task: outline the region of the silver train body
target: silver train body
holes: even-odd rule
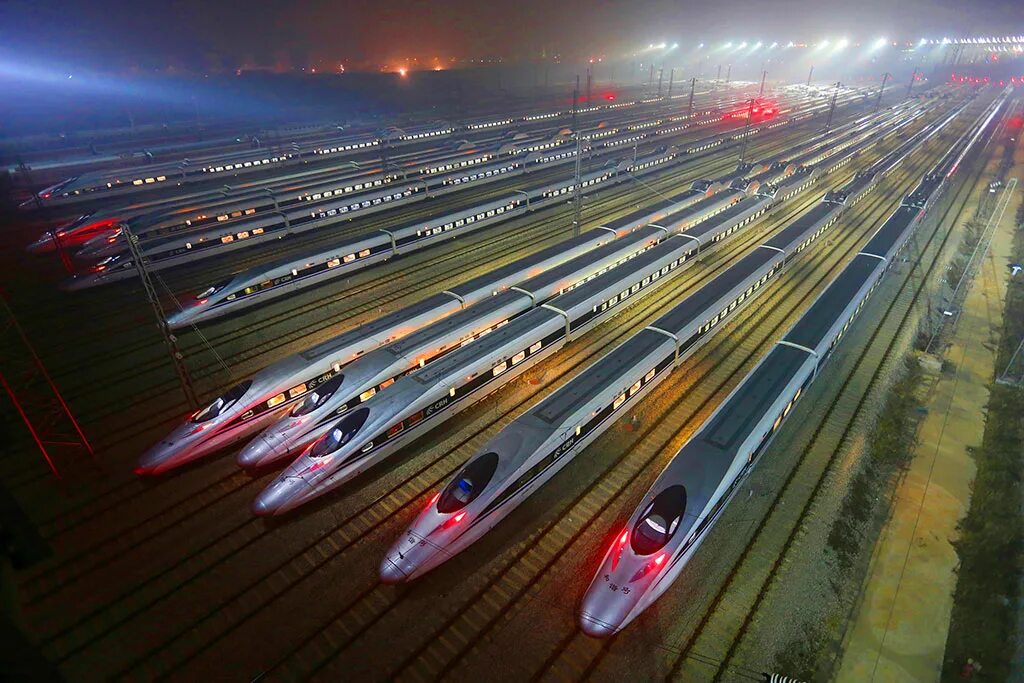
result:
[[[877,181],[875,169],[860,174],[845,187],[841,202],[831,192],[814,208],[665,315],[525,413],[492,438],[442,488],[386,554],[379,568],[382,581],[396,583],[419,577],[473,544],[535,492],[711,337],[739,310],[756,298],[792,257],[806,248],[836,222],[844,209],[859,200]]]
[[[229,222],[224,226],[194,233],[180,234],[148,241],[142,249],[150,270],[160,270],[293,234],[328,227],[349,219],[357,213],[362,215],[425,199],[455,190],[460,183],[524,172],[538,164],[569,161],[576,150],[556,150],[551,152],[533,152],[524,160],[510,160],[497,166],[460,173],[452,177],[397,182],[369,193],[298,208],[261,214]],[[588,174],[583,184],[587,187],[608,181],[621,182],[625,179],[624,172],[635,174],[646,172],[654,165],[683,162],[687,156],[701,153],[725,143],[800,120],[805,117],[798,115],[785,120],[758,124],[745,131],[734,131],[716,135],[670,149],[670,158],[657,160],[651,163],[624,161],[607,165],[615,171],[605,178],[608,169]],[[63,285],[66,289],[78,290],[134,276],[135,268],[128,251],[119,251],[95,264],[88,273],[74,277]],[[525,210],[536,208],[571,189],[571,183],[556,183],[513,193]],[[651,160],[658,156],[657,152],[644,157]],[[614,148],[596,152],[612,154]],[[463,213],[476,213],[467,208]]]
[[[666,238],[713,216],[740,200],[742,192],[726,190],[708,198],[698,189],[681,193],[679,206],[670,214],[660,210],[642,210],[637,217],[601,228],[618,235],[617,239],[520,283],[506,291],[435,323],[355,361],[328,387],[309,402],[305,402],[265,430],[239,453],[238,462],[242,467],[261,467],[288,457],[294,457],[313,441],[331,429],[340,415],[353,409],[415,369],[424,367],[467,345],[553,298],[565,293],[634,258]],[[663,227],[648,226],[654,216],[660,216]],[[673,221],[669,217],[681,215],[686,217]]]
[[[615,237],[608,231],[589,231],[588,233],[541,251],[400,310],[341,333],[324,342],[272,364],[218,397],[203,410],[192,415],[140,458],[136,473],[142,475],[163,473],[244,440],[267,426],[295,403],[330,379],[356,358],[506,289],[527,278],[611,241]]]
[[[964,156],[982,136],[1001,105],[996,102],[951,149],[866,244],[863,250],[846,266],[803,315],[672,459],[614,539],[581,603],[579,618],[581,630],[594,637],[607,637],[622,629],[656,601],[681,573],[799,399],[803,397],[866,300],[936,199]]]
[[[252,503],[255,515],[283,514],[353,478],[456,413],[480,400],[571,340],[670,279],[687,266],[697,254],[749,224],[778,200],[774,197],[757,194],[743,201],[724,203],[700,222],[682,229],[659,226],[671,235],[632,260],[537,307],[477,340],[405,376],[320,428],[324,432]],[[814,180],[808,177],[787,179],[780,186],[791,182],[806,186]],[[706,220],[717,213],[723,216],[719,221]],[[677,218],[675,225],[687,224],[687,218]],[[744,193],[734,190],[717,193],[711,200],[729,192]]]

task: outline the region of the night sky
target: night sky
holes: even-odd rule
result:
[[[54,3],[35,0],[0,0],[0,50],[4,59],[24,57],[119,68],[130,67],[233,68],[241,64],[261,66],[292,66],[339,61],[384,63],[412,56],[424,58],[538,57],[542,50],[571,59],[592,54],[622,54],[650,41],[754,39],[811,41],[827,36],[869,40],[879,35],[910,39],[922,36],[1019,32],[1024,29],[1024,3],[1020,0],[848,0],[723,0],[703,2],[578,0],[516,0],[512,2],[481,2],[477,0],[309,0],[305,2],[241,2],[237,0],[180,0],[176,2],[81,0]]]

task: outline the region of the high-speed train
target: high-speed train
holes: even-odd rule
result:
[[[261,467],[296,454],[334,425],[339,415],[349,411],[415,369],[424,367],[500,328],[524,313],[636,257],[682,227],[670,231],[635,220],[603,228],[629,233],[519,284],[506,291],[434,323],[354,361],[314,398],[299,404],[290,412],[265,430],[238,455],[238,463],[244,467]],[[690,205],[701,208],[689,213],[689,224],[694,225],[734,204],[744,195],[741,191],[729,190]],[[645,219],[652,213],[665,213],[639,210]],[[662,221],[681,212],[677,210],[665,215]],[[705,197],[699,190],[691,190],[697,197]]]
[[[466,183],[491,181],[524,173],[541,166],[568,162],[575,154],[575,149],[562,151],[536,152],[522,158],[514,158],[482,168],[467,170],[439,177],[392,182],[388,186],[357,195],[319,199],[309,205],[297,205],[285,210],[264,212],[200,230],[184,232],[141,242],[140,246],[151,270],[157,270],[213,256],[285,236],[334,225],[353,217],[420,201],[456,190]],[[80,289],[119,280],[136,272],[130,254],[120,246],[117,252],[100,260],[91,268],[92,272],[75,277],[65,285],[70,289]],[[685,153],[692,154],[744,135],[740,132],[714,136],[698,143],[685,145]],[[594,172],[583,183],[592,185],[617,176],[614,172],[606,178],[590,182],[603,172]],[[530,193],[538,200],[546,199],[544,187]],[[614,165],[615,170],[634,167],[628,160]],[[595,151],[595,154],[612,153],[613,149]],[[520,201],[526,201],[522,192],[516,194]]]
[[[352,238],[333,246],[249,269],[208,287],[167,318],[172,328],[184,327],[256,306],[299,289],[339,277],[346,277],[353,272],[396,256],[560,202],[573,185],[563,181],[511,193],[483,204],[448,214],[383,230],[379,234]],[[848,130],[850,134],[845,141],[830,136],[830,142],[822,142],[817,136],[795,150],[807,149],[806,155],[789,160],[790,165],[816,164],[824,154],[834,153],[860,139],[856,134],[875,121],[874,117],[864,117],[832,131],[835,135]],[[618,168],[612,177],[603,171],[584,177],[584,184],[594,180],[607,184],[646,174],[667,166],[681,158],[668,149],[668,158],[657,153],[624,164],[630,175],[621,175]],[[723,143],[722,135],[692,142],[685,152],[696,154]],[[765,131],[784,123],[765,123]],[[883,116],[898,116],[901,110],[895,109]]]
[[[594,637],[607,637],[621,630],[661,596],[685,567],[799,399],[804,396],[863,305],[929,209],[941,194],[966,153],[983,137],[1004,101],[995,102],[928,174],[830,285],[817,297],[811,307],[758,364],[677,453],[641,501],[607,551],[580,605],[579,621],[582,631]]]
[[[543,250],[432,296],[405,308],[341,333],[324,342],[272,364],[214,399],[208,406],[192,415],[141,457],[136,470],[136,474],[158,474],[195,460],[252,436],[297,402],[316,390],[360,356],[403,337],[428,324],[441,319],[514,286],[519,282],[556,266],[578,255],[597,248],[617,238],[613,231],[595,230]]]
[[[596,248],[619,236],[615,229],[590,231],[579,237],[561,243],[394,313],[344,333],[308,350],[274,364],[216,398],[210,405],[194,414],[141,457],[136,472],[140,474],[155,474],[164,472],[236,443],[266,426],[294,404],[335,375],[346,365],[366,352],[394,341],[432,322],[443,318],[589,250]]]
[[[289,166],[311,159],[375,149],[386,143],[393,146],[444,138],[460,132],[471,132],[488,128],[557,118],[572,113],[567,111],[545,114],[529,114],[507,118],[498,125],[492,121],[461,124],[437,123],[399,129],[392,127],[371,135],[348,136],[332,141],[299,144],[294,143],[262,149],[208,156],[124,169],[86,173],[73,177],[40,191],[35,198],[24,203],[23,208],[32,208],[39,204],[46,206],[70,204],[88,199],[124,196],[164,184],[181,186],[193,181],[230,177],[271,166]],[[578,110],[577,114],[588,114],[602,110],[647,104],[640,101],[590,107]]]
[[[810,173],[799,173],[780,182],[762,202],[747,204],[739,202],[719,211],[727,219],[720,221],[702,221],[682,232],[662,225],[671,235],[628,262],[566,292],[521,315],[482,338],[404,376],[344,414],[334,423],[328,423],[323,434],[255,499],[252,508],[257,515],[280,515],[350,480],[406,444],[508,382],[579,335],[667,281],[708,247],[730,236],[766,211],[780,193],[788,198],[814,181]]]
[[[363,169],[353,162],[347,162],[335,167],[321,168],[229,185],[212,190],[183,193],[171,197],[89,210],[69,223],[46,232],[25,248],[31,253],[46,253],[60,247],[66,249],[96,250],[118,234],[118,225],[128,221],[134,234],[145,235],[151,232],[173,232],[176,228],[199,227],[209,222],[222,223],[248,215],[249,206],[230,207],[230,203],[249,198],[278,198],[278,206],[287,205],[292,194],[302,202],[303,191],[328,183],[341,183],[336,187],[319,190],[347,194],[383,185],[396,179],[429,175],[484,163],[494,158],[495,150],[471,145],[465,141],[454,140],[437,150],[393,157],[389,161],[398,168],[386,174],[374,163]]]
[[[516,192],[467,209],[345,240],[329,248],[253,268],[210,286],[168,318],[169,325],[178,328],[212,319],[284,296],[295,290],[349,274],[375,264],[543,207],[562,202],[572,191],[574,183],[570,180],[551,183]],[[583,189],[616,184],[678,164],[694,155],[735,138],[743,132],[728,136],[717,136],[693,143],[685,149],[669,148],[584,175],[581,184]],[[745,134],[752,135],[763,129],[753,127]],[[130,259],[125,259],[124,266],[131,267]]]
[[[164,472],[245,439],[266,426],[286,410],[333,376],[350,362],[364,353],[395,340],[542,271],[607,242],[614,231],[597,230],[545,250],[402,310],[342,334],[308,350],[274,364],[216,398],[210,405],[193,415],[141,457],[136,471],[140,474],[154,474]]]
[[[391,583],[414,579],[441,564],[479,539],[550,479],[719,330],[727,320],[758,297],[790,261],[834,225],[845,208],[859,201],[881,176],[895,168],[909,152],[927,138],[919,136],[896,153],[859,174],[840,191],[827,193],[822,201],[637,334],[509,424],[485,444],[430,500],[427,506],[387,552],[380,566],[381,580]]]
[[[691,234],[691,228],[725,210],[764,183],[772,183],[804,166],[802,159],[822,157],[819,141],[812,140],[793,151],[808,150],[791,163],[768,160],[745,166],[722,178],[711,181],[696,181],[692,189],[664,199],[653,206],[635,211],[602,227],[620,234],[627,230],[631,234],[524,282],[504,293],[423,328],[417,332],[368,354],[350,364],[343,373],[298,404],[249,443],[237,457],[242,467],[263,467],[285,458],[294,456],[330,428],[340,414],[348,411],[418,367],[422,367],[469,343],[566,290],[568,282],[582,283],[648,248],[673,232]],[[870,118],[872,126],[857,125],[849,134],[836,133],[830,143],[836,152],[847,148],[851,139],[863,139],[873,133],[881,140],[886,116]],[[759,172],[748,181],[742,177],[755,169]]]

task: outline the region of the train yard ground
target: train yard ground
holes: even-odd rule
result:
[[[397,460],[281,519],[255,519],[248,510],[251,499],[274,475],[240,473],[230,454],[213,457],[165,477],[142,481],[131,475],[135,458],[187,413],[141,295],[132,283],[70,297],[51,288],[54,274],[6,248],[12,305],[96,448],[95,458],[70,452],[59,454],[60,484],[12,426],[13,448],[0,462],[2,476],[36,525],[53,555],[19,575],[18,594],[23,627],[68,680],[214,680],[236,671],[236,680],[482,680],[497,669],[518,680],[757,680],[791,639],[818,593],[823,537],[843,498],[839,494],[858,466],[861,445],[914,334],[929,284],[939,278],[957,241],[957,228],[990,178],[986,160],[996,152],[994,142],[960,175],[866,306],[862,318],[785,427],[674,588],[629,629],[608,641],[590,640],[576,629],[575,608],[609,539],[663,465],[857,251],[966,125],[959,120],[921,149],[790,266],[760,304],[744,310],[654,393],[474,547],[410,586],[379,585],[376,569],[382,554],[444,480],[502,426],[728,265],[897,143],[882,143],[712,252],[655,297],[630,306],[505,388],[421,439]],[[557,207],[508,222],[270,305],[256,314],[227,319],[181,336],[185,353],[204,397],[280,357],[571,235],[569,207]],[[587,200],[583,215],[586,230],[695,180],[732,171],[738,151],[730,147],[639,184],[624,185]],[[165,275],[170,292],[193,290],[270,251],[257,249],[227,265],[189,267]],[[751,140],[748,159],[780,154],[812,129],[808,124]],[[359,230],[384,219],[360,220]]]

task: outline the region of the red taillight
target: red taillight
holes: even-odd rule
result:
[[[466,513],[464,512],[460,512],[460,513],[456,515],[453,519],[454,524],[455,523],[459,523],[465,517]]]
[[[612,557],[612,564],[611,571],[615,570],[620,559],[623,551],[629,540],[629,534],[628,530],[624,530],[618,540],[617,547],[614,549]]]
[[[204,299],[197,299],[196,304],[198,306],[204,305],[207,303],[208,299],[202,298]]]
[[[663,564],[667,557],[667,553],[663,553],[654,560],[654,564],[659,567]]]

